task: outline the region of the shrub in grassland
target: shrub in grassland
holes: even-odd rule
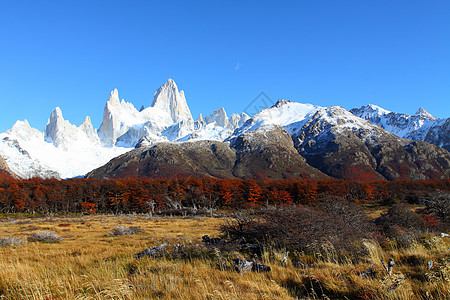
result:
[[[234,219],[221,227],[222,237],[231,240],[244,240],[249,242],[291,251],[317,253],[333,249],[339,253],[347,253],[354,258],[361,257],[365,250],[360,241],[370,237],[374,228],[364,212],[355,204],[340,198],[334,197],[328,198],[323,196],[315,207],[295,206],[267,209],[256,212],[252,214],[242,212],[236,215]]]
[[[63,240],[63,238],[59,236],[59,235],[52,231],[41,231],[39,232],[33,233],[29,239],[29,241],[34,242],[34,241],[46,243],[57,243]]]
[[[0,246],[16,246],[21,245],[25,243],[25,240],[21,238],[11,237],[7,237],[5,238],[0,238]]]
[[[425,205],[424,212],[443,223],[440,225],[442,231],[450,230],[450,193],[442,191],[439,191],[434,194],[429,195],[421,199],[421,204]]]
[[[412,244],[413,244],[416,239],[423,235],[425,228],[423,219],[404,203],[396,203],[384,214],[377,219],[376,218],[376,223],[388,238],[394,239],[402,247],[407,247]]]
[[[139,227],[132,226],[130,227],[120,225],[116,227],[113,230],[107,234],[107,236],[113,236],[130,235],[135,234],[141,232],[145,232],[144,230],[139,228]]]

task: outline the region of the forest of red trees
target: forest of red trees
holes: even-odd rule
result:
[[[416,203],[420,198],[434,193],[439,190],[450,192],[450,179],[417,181],[404,180],[396,181],[357,182],[334,179],[320,180],[303,179],[289,180],[262,180],[220,179],[205,177],[206,178],[114,179],[107,180],[85,179],[71,179],[63,180],[34,178],[25,180],[17,180],[10,178],[0,178],[0,212],[7,213],[23,212],[28,213],[57,213],[64,212],[77,213],[81,212],[90,213],[100,212],[105,213],[154,213],[170,209],[184,209],[250,208],[269,205],[304,204],[313,204],[318,195],[327,194],[343,197],[358,202],[370,202],[389,203],[396,199]]]

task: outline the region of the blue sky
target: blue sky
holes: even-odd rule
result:
[[[0,101],[1,105],[0,132],[7,130],[17,120],[27,119],[33,127],[42,131],[54,106],[61,107],[64,118],[79,126],[88,114],[97,129],[100,125],[106,100],[112,88],[118,88],[119,96],[137,107],[150,105],[154,91],[169,78],[173,78],[184,92],[195,119],[199,113],[207,114],[223,106],[228,113],[240,112],[262,91],[274,100],[282,98],[325,106],[340,105],[347,109],[373,103],[390,110],[412,114],[421,106],[437,117],[450,117],[450,1],[444,1],[316,0],[300,1],[15,1],[0,1]]]

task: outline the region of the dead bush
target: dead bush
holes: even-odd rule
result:
[[[285,207],[276,209],[267,209],[251,213],[241,212],[221,228],[222,237],[231,240],[243,239],[248,243],[255,243],[278,249],[284,249],[292,251],[321,252],[324,244],[330,245],[338,251],[343,251],[355,257],[360,256],[364,248],[360,246],[360,241],[370,236],[374,229],[364,212],[358,209],[355,204],[348,202],[341,198],[334,197],[329,199],[323,199],[316,207],[296,206]]]
[[[390,208],[386,214],[384,214],[376,220],[376,223],[388,238],[394,238],[400,246],[404,247],[408,246],[424,233],[425,226],[422,218],[408,207],[406,204],[400,203],[396,203]]]
[[[424,212],[432,216],[446,225],[447,229],[450,225],[450,193],[442,191],[437,191],[439,192],[421,198],[421,204],[425,205]]]
[[[112,231],[107,234],[107,236],[113,236],[130,235],[142,232],[146,232],[144,230],[139,228],[140,227],[131,226],[131,227],[119,225],[120,226],[115,227]]]
[[[52,231],[41,231],[39,232],[33,233],[29,239],[30,242],[34,242],[53,243],[57,243],[62,241],[64,239],[63,238],[59,236],[59,235]]]
[[[16,246],[21,245],[25,243],[25,240],[21,238],[11,237],[7,237],[5,238],[0,238],[0,246]]]

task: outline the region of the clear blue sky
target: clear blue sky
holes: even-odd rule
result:
[[[228,113],[241,111],[262,91],[275,100],[282,98],[325,106],[340,105],[347,109],[373,103],[390,110],[412,114],[421,106],[437,117],[450,117],[450,1],[341,0],[265,1],[142,1],[0,1],[0,101],[1,105],[0,132],[7,130],[17,120],[28,119],[32,126],[42,131],[53,108],[59,105],[65,118],[78,126],[88,114],[97,129],[100,125],[106,100],[112,88],[118,88],[119,96],[139,107],[150,105],[155,90],[169,78],[173,78],[184,92],[195,119],[199,113],[207,114],[223,106]]]

